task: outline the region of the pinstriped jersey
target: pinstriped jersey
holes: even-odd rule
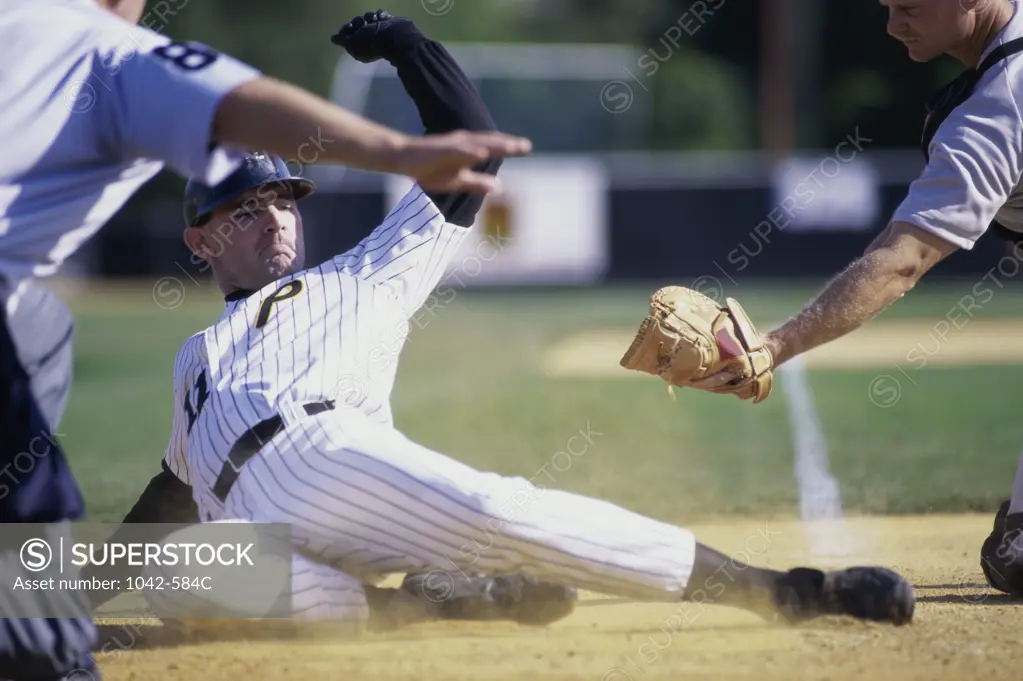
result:
[[[0,12],[0,194],[0,272],[11,286],[27,278],[51,275],[119,210],[131,196],[165,166],[215,185],[235,170],[243,157],[242,151],[210,146],[210,131],[220,99],[231,89],[260,75],[256,69],[196,43],[177,43],[149,29],[131,24],[89,0],[3,0]]]
[[[451,224],[418,185],[405,196],[374,231],[351,250],[308,269],[272,282],[243,300],[228,302],[218,322],[187,340],[178,351],[174,368],[174,410],[171,439],[164,458],[172,471],[201,495],[212,486],[231,447],[245,431],[264,419],[311,402],[335,399],[338,411],[355,410],[381,424],[394,425],[390,402],[400,353],[409,332],[410,318],[428,300],[470,229]]]

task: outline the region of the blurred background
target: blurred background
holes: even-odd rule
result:
[[[886,221],[923,165],[918,142],[927,96],[960,71],[959,63],[946,57],[924,65],[911,63],[900,44],[885,34],[886,9],[876,2],[821,3],[807,0],[394,0],[386,9],[413,19],[429,37],[445,42],[485,97],[501,129],[533,138],[537,152],[531,161],[514,165],[524,177],[490,202],[484,220],[505,223],[523,241],[546,245],[527,253],[509,252],[505,263],[473,279],[473,284],[586,284],[643,278],[691,279],[708,274],[708,264],[724,282],[737,272],[754,277],[824,276],[848,261]],[[417,113],[388,64],[362,65],[347,59],[328,37],[353,16],[378,7],[349,1],[302,0],[287,7],[269,0],[151,1],[142,24],[176,38],[200,40],[383,123],[413,133],[422,132]],[[184,180],[167,171],[138,195],[74,262],[79,271],[109,277],[173,274],[189,259],[181,240],[180,196]],[[395,196],[389,178],[321,165],[313,145],[288,161],[320,182],[320,193],[303,209],[320,228],[310,232],[312,256],[325,258],[350,246],[382,218]],[[1003,246],[986,238],[975,253],[943,264],[944,273],[983,272]],[[560,244],[585,251],[571,257],[551,252]],[[770,257],[755,257],[766,242],[772,244]]]
[[[713,297],[734,296],[765,327],[795,312],[882,229],[924,164],[918,145],[926,100],[961,69],[950,57],[916,65],[886,33],[887,10],[874,0],[831,2],[806,0],[394,0],[385,9],[412,19],[427,35],[446,44],[475,83],[502,129],[534,139],[535,154],[503,165],[504,192],[489,196],[473,233],[433,299],[416,315],[392,398],[397,428],[423,444],[484,469],[533,478],[538,482],[609,499],[664,519],[683,522],[718,513],[798,513],[809,519],[844,512],[889,513],[995,509],[1008,494],[1023,438],[1017,390],[1023,371],[1020,263],[993,234],[945,261],[880,319],[779,374],[775,396],[761,405],[681,390],[671,402],[660,380],[619,367],[656,285],[689,285]],[[158,468],[170,428],[173,358],[184,339],[208,326],[224,309],[219,292],[182,243],[181,178],[167,171],[137,194],[64,272],[77,321],[75,380],[62,432],[95,518],[119,520]],[[417,135],[423,128],[388,63],[356,64],[328,40],[345,22],[379,5],[321,0],[150,1],[143,24],[179,39],[198,39],[374,119]],[[348,249],[377,226],[408,186],[401,179],[320,164],[316,139],[287,159],[293,170],[317,180],[319,193],[302,202],[311,265]],[[585,456],[564,457],[574,435],[593,433]]]
[[[916,678],[927,664],[970,670],[994,648],[989,625],[956,658],[934,617],[949,617],[958,636],[973,622],[997,623],[995,605],[984,585],[976,556],[1000,501],[1008,498],[1023,442],[1019,390],[1023,375],[1023,303],[1019,262],[993,234],[942,263],[912,292],[866,327],[781,368],[771,398],[760,405],[683,389],[670,398],[663,381],[619,366],[656,286],[689,285],[717,299],[734,295],[763,329],[793,314],[880,232],[924,165],[918,142],[928,96],[962,70],[951,57],[916,65],[886,32],[887,9],[873,0],[390,0],[385,9],[412,19],[429,36],[444,43],[476,84],[502,130],[531,137],[536,153],[502,166],[503,192],[488,197],[473,234],[435,294],[413,318],[392,397],[396,428],[414,440],[474,467],[608,500],[652,517],[685,525],[728,516],[746,533],[785,517],[813,520],[862,515],[929,514],[919,522],[894,518],[821,533],[805,523],[807,552],[816,563],[890,564],[931,589],[928,628],[902,640],[843,626],[832,657],[805,656],[829,640],[762,637],[744,624],[735,642],[713,618],[653,654],[657,679],[705,672],[716,650],[727,650],[728,675],[770,676],[790,651],[803,675],[840,659],[862,679],[866,657]],[[174,357],[183,342],[223,314],[222,296],[182,243],[181,178],[166,171],[137,194],[66,269],[65,295],[76,315],[74,384],[59,433],[87,499],[89,518],[118,523],[159,469],[172,424]],[[178,39],[197,39],[383,123],[418,135],[419,117],[388,63],[356,64],[328,39],[344,22],[381,5],[343,0],[150,0],[143,24]],[[348,249],[378,225],[407,186],[401,179],[318,164],[317,139],[287,159],[292,169],[317,180],[319,192],[301,203],[311,265]],[[651,611],[641,610],[633,639],[628,611],[614,609],[595,654],[580,646],[599,625],[585,618],[568,640],[544,631],[542,648],[513,633],[518,678],[548,667],[561,679],[578,665],[598,679],[600,654],[644,660]],[[443,662],[371,647],[365,659],[335,645],[314,674],[377,675],[379,660],[394,661],[406,676],[496,676],[473,628],[469,654],[454,649],[458,631],[430,646]],[[785,540],[749,554],[758,534],[697,534],[720,550],[778,568],[795,564]],[[246,670],[285,666],[281,678],[314,663],[313,647],[280,657],[262,653]],[[188,658],[176,653],[131,678],[188,676]],[[220,675],[219,659],[263,649],[233,645],[199,657],[205,678]],[[981,512],[960,524],[938,513]],[[951,605],[961,599],[984,609],[967,613]]]

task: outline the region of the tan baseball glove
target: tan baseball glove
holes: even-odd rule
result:
[[[619,362],[624,368],[662,377],[671,386],[690,387],[720,394],[735,394],[741,399],[753,399],[756,404],[771,395],[773,359],[747,314],[735,299],[726,297],[724,306],[697,291],[682,286],[669,286],[657,290],[650,298],[650,313],[643,321],[632,344]]]

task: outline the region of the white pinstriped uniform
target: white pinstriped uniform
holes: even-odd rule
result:
[[[240,518],[256,522],[292,522],[297,542],[305,554],[295,560],[293,608],[298,617],[363,619],[367,613],[362,586],[390,573],[435,569],[450,573],[517,572],[610,594],[669,601],[679,598],[691,571],[695,541],[687,530],[639,516],[605,502],[536,487],[523,478],[485,474],[410,441],[393,427],[389,400],[410,317],[424,304],[443,277],[468,230],[447,222],[427,195],[414,186],[379,227],[352,250],[315,267],[270,284],[244,300],[227,303],[219,322],[185,342],[175,362],[175,408],[172,436],[166,457],[171,470],[192,486],[203,520]],[[223,505],[210,492],[229,449],[244,430],[277,413],[282,415],[285,427],[245,466]],[[276,303],[264,327],[254,328],[261,306],[271,295],[300,281],[301,292]],[[298,408],[302,403],[337,398],[337,409],[310,417]],[[193,426],[189,429],[189,411],[197,411]],[[202,392],[208,392],[201,409],[196,409]]]

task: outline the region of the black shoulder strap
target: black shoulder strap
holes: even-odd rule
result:
[[[925,160],[929,162],[929,145],[938,128],[956,107],[968,98],[982,75],[993,65],[1023,50],[1023,38],[1017,38],[993,49],[977,68],[965,71],[937,92],[930,100],[927,105],[921,140],[921,147]],[[990,231],[1000,238],[1013,242],[1020,241],[1020,234],[1007,229],[994,220],[989,227]]]
[[[1023,38],[1018,38],[1002,44],[995,48],[983,61],[976,69],[976,73],[978,77],[994,64],[1023,50]]]
[[[929,160],[929,145],[938,128],[956,107],[968,99],[981,76],[995,64],[1023,50],[1023,38],[1018,38],[1002,44],[992,50],[977,68],[966,70],[933,95],[928,102],[921,137],[921,147],[925,160]]]

